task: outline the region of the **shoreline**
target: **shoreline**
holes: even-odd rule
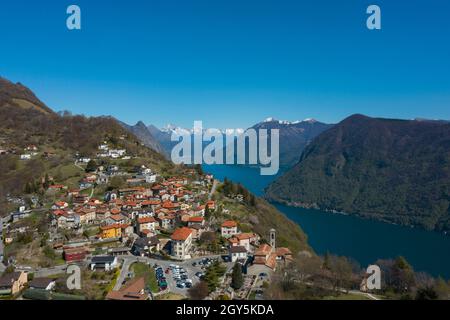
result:
[[[351,213],[340,211],[335,209],[321,208],[316,204],[310,204],[299,202],[294,202],[279,200],[275,200],[267,197],[263,195],[262,197],[272,205],[281,205],[292,208],[299,208],[316,211],[321,211],[327,213],[345,216],[354,217],[361,219],[393,225],[406,228],[422,230],[422,231],[436,233],[445,236],[450,237],[450,231],[428,230],[419,225],[403,224],[396,223],[386,219],[381,219],[370,217],[365,216],[357,213]]]

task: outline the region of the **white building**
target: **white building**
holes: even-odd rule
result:
[[[221,233],[222,237],[228,238],[237,234],[238,233],[237,226],[237,222],[230,220],[226,220],[228,221],[224,221],[221,226]]]
[[[171,254],[173,258],[181,260],[189,259],[191,258],[190,253],[192,245],[193,233],[191,229],[186,227],[183,227],[178,229],[172,234],[171,239]]]
[[[231,262],[235,262],[242,259],[245,260],[247,259],[247,250],[245,247],[241,246],[230,246],[229,251],[229,257]]]
[[[113,256],[97,256],[93,257],[90,263],[90,266],[91,270],[100,269],[104,269],[105,271],[109,271],[114,269],[118,267],[119,263],[117,257]]]

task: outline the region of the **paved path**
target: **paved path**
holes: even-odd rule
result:
[[[219,180],[214,179],[213,184],[213,185],[209,194],[208,199],[208,200],[212,200],[211,199],[215,192],[217,187],[218,181]]]
[[[127,257],[123,257],[123,261],[120,274],[113,289],[113,291],[117,291],[121,288],[122,284],[125,280],[129,272],[129,269],[132,263],[140,261],[138,259],[138,257],[134,257],[136,258],[129,256],[125,256]]]
[[[3,239],[3,219],[4,218],[0,217],[0,272],[3,272],[6,268],[4,264],[3,263],[4,248]]]
[[[85,168],[84,168],[77,164],[79,163],[76,161],[75,160],[74,164],[76,167],[83,171],[85,171]]]
[[[35,277],[47,277],[58,274],[65,273],[66,270],[68,265],[66,264],[62,265],[61,265],[49,268],[43,268],[35,270],[24,270],[30,272],[32,272],[33,273]]]
[[[355,290],[351,290],[353,291],[350,291],[350,293],[358,295],[362,295],[367,297],[371,299],[372,300],[380,300],[380,299],[376,297],[369,293],[364,292]]]

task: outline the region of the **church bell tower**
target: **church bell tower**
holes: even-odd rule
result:
[[[276,231],[275,229],[271,229],[270,232],[269,239],[270,237],[270,246],[272,247],[272,251],[275,251],[276,247]]]

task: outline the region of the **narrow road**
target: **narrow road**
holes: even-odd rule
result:
[[[77,160],[76,162],[75,160],[74,165],[80,169],[80,170],[84,171],[86,170],[82,167],[78,165]]]
[[[208,200],[212,200],[211,199],[216,190],[218,182],[218,180],[214,179],[213,185],[209,194],[208,199]]]
[[[132,264],[139,261],[137,256],[135,257],[127,256],[123,258],[123,263],[121,269],[121,271],[113,289],[113,291],[117,291],[121,289],[122,284],[125,280],[129,272],[129,269]],[[132,259],[135,258],[137,259]]]
[[[33,273],[35,277],[47,277],[63,273],[65,273],[68,265],[66,264],[62,265],[61,265],[49,268],[45,268],[34,270],[25,270]]]
[[[4,248],[3,239],[3,219],[4,218],[0,217],[0,273],[4,271],[6,268],[4,264],[3,263]]]
[[[91,192],[89,196],[89,200],[92,198],[95,190],[95,187],[92,187]]]

